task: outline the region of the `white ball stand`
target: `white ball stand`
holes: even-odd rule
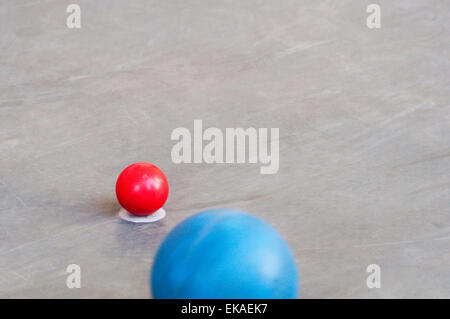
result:
[[[147,216],[137,216],[130,213],[124,209],[123,208],[119,211],[118,215],[120,218],[126,221],[134,223],[150,223],[158,221],[162,219],[166,216],[166,211],[162,208],[151,214]]]

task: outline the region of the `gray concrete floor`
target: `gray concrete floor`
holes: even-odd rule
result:
[[[206,208],[225,207],[247,211],[261,217],[279,230],[293,249],[301,274],[301,298],[358,298],[450,297],[450,3],[446,1],[376,1],[381,7],[381,29],[366,28],[366,6],[373,1],[78,1],[81,7],[82,29],[69,29],[65,26],[67,1],[0,1],[0,297],[79,298],[149,298],[149,271],[156,249],[165,235],[182,219]],[[259,164],[174,164],[171,160],[171,131],[178,127],[193,128],[193,119],[202,119],[205,127],[278,127],[280,131],[280,171],[274,175],[259,175]],[[114,187],[117,176],[126,165],[139,161],[153,162],[164,170],[171,186],[166,219],[155,224],[137,225],[118,220]],[[82,267],[82,289],[66,288],[66,266],[74,262]],[[370,264],[381,265],[381,289],[366,288],[366,267]]]

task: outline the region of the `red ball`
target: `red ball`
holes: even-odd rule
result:
[[[133,164],[124,169],[117,179],[116,186],[116,193],[118,201],[123,208],[134,215],[142,216],[146,216],[155,212],[163,206],[167,199],[169,190],[167,178],[161,170],[153,164],[141,162]]]

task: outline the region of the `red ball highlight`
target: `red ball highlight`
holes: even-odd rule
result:
[[[139,216],[147,216],[155,212],[162,207],[168,198],[169,188],[167,179],[163,172],[155,165],[149,163],[140,162],[131,165],[124,169],[117,179],[116,186],[116,195],[120,204],[124,209],[133,214]]]

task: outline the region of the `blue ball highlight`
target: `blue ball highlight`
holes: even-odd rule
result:
[[[183,298],[190,299],[274,299],[297,298],[299,290],[299,279],[295,260],[289,247],[278,233],[269,225],[260,219],[252,215],[238,211],[223,209],[216,209],[202,212],[188,218],[175,227],[167,236],[162,243],[156,255],[151,275],[151,286],[154,298],[173,299]]]

